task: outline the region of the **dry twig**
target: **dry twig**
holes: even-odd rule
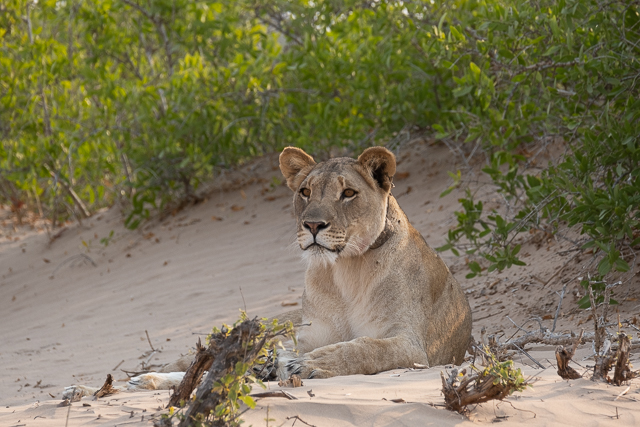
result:
[[[291,377],[286,380],[282,380],[277,383],[281,387],[294,387],[292,388],[304,386],[303,385],[303,383],[301,379],[298,375],[294,374]]]
[[[308,426],[313,427],[317,427],[313,425],[308,423],[301,419],[298,415],[293,415],[295,416],[288,417],[285,419],[289,420],[293,419],[296,420],[292,425],[292,427],[296,424],[294,423],[299,420],[299,421]]]
[[[447,408],[462,413],[466,411],[466,407],[496,399],[501,401],[515,391],[521,391],[530,384],[524,379],[520,370],[512,368],[513,361],[498,362],[494,355],[489,355],[489,366],[482,370],[477,369],[471,365],[472,372],[468,373],[466,368],[459,373],[457,368],[452,369],[447,379],[441,371],[442,390]]]
[[[95,399],[96,399],[109,395],[117,393],[119,390],[113,387],[113,378],[111,374],[107,374],[107,377],[104,384],[103,385],[94,395]]]
[[[179,406],[182,401],[190,401],[179,426],[184,427],[191,425],[193,421],[208,417],[218,406],[229,400],[225,387],[214,387],[224,378],[235,370],[239,364],[247,364],[251,366],[259,356],[266,343],[276,337],[288,333],[286,328],[278,332],[263,328],[258,319],[245,320],[229,331],[225,326],[220,332],[209,335],[209,346],[205,348],[199,341],[195,359],[187,371],[180,385],[170,400],[169,406]],[[226,425],[223,419],[214,418],[211,426]],[[194,399],[189,399],[194,387],[200,382]],[[281,391],[289,399],[288,393]],[[209,371],[202,379],[205,370]]]
[[[616,353],[616,359],[613,379],[609,381],[618,386],[633,378],[638,376],[638,372],[632,372],[630,368],[629,359],[631,346],[631,342],[629,338],[626,334],[622,333],[620,335],[618,349]]]
[[[575,341],[573,345],[570,350],[565,349],[562,345],[558,346],[555,353],[556,358],[558,367],[557,371],[558,375],[565,379],[577,379],[582,377],[574,368],[567,366],[574,356],[578,345],[582,339],[584,333],[584,329],[582,329],[579,336]]]

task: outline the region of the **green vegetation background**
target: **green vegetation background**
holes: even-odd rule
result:
[[[336,146],[357,149],[379,143],[395,149],[413,134],[436,137],[466,158],[485,153],[485,178],[502,194],[506,210],[486,212],[470,190],[462,199],[457,226],[449,232],[448,244],[440,249],[473,254],[470,276],[520,263],[514,236],[533,227],[553,232],[561,223],[578,229],[584,238],[577,244],[593,248],[598,256],[592,283],[598,291],[611,271],[627,272],[634,267],[639,238],[640,170],[640,18],[638,2],[593,0],[322,1],[286,0],[195,1],[189,0],[0,0],[0,200],[18,210],[26,207],[56,222],[72,216],[80,217],[118,201],[125,207],[127,227],[134,228],[152,213],[193,197],[199,183],[215,175],[216,171],[292,144],[319,155]],[[558,141],[566,146],[566,155],[558,162],[536,169],[528,160],[529,154]],[[452,187],[468,185],[459,171],[452,174]]]

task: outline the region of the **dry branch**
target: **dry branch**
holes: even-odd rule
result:
[[[441,371],[441,376],[443,387],[443,392],[447,409],[453,410],[462,413],[468,405],[473,405],[489,401],[495,399],[502,400],[510,394],[511,390],[509,387],[499,383],[493,385],[495,377],[487,375],[482,377],[478,374],[467,375],[466,369],[462,370],[463,378],[459,379],[457,369],[453,369],[449,374],[447,379]]]
[[[638,372],[632,372],[630,368],[629,359],[631,346],[631,342],[629,338],[626,334],[622,333],[620,335],[618,349],[616,353],[616,360],[614,373],[614,377],[610,382],[618,386],[631,379],[638,376]]]
[[[584,329],[582,329],[580,335],[575,341],[573,345],[570,350],[565,349],[562,345],[558,346],[555,353],[556,358],[558,367],[557,371],[558,375],[565,379],[577,379],[582,377],[574,368],[567,366],[574,356],[578,345],[582,339],[584,333]]]
[[[449,372],[447,379],[441,371],[442,389],[446,408],[461,413],[465,412],[467,406],[483,403],[493,399],[502,400],[514,392],[524,390],[529,384],[523,377],[520,369],[513,369],[513,361],[499,362],[493,354],[487,352],[488,366],[482,370],[471,365],[472,372],[468,373],[466,368],[459,373],[456,367]]]
[[[179,406],[183,402],[189,402],[179,426],[188,426],[195,422],[209,421],[211,426],[220,426],[227,425],[228,420],[223,417],[213,416],[212,413],[229,401],[228,388],[221,386],[221,381],[238,369],[239,364],[253,365],[268,342],[278,336],[286,335],[289,331],[286,327],[277,332],[262,326],[257,317],[252,320],[245,320],[240,323],[230,330],[225,327],[219,332],[209,335],[209,345],[205,348],[198,340],[196,357],[187,371],[180,385],[170,400],[169,406]],[[196,386],[198,387],[194,398],[188,399]],[[205,370],[209,371],[202,379]],[[241,380],[245,378],[240,374]]]
[[[204,351],[209,353],[213,359],[208,373],[198,388],[195,399],[190,404],[183,419],[178,426],[185,427],[189,426],[197,419],[208,416],[227,397],[224,393],[212,391],[216,382],[235,368],[236,363],[248,361],[255,359],[269,337],[265,335],[258,341],[261,329],[261,325],[257,319],[248,320],[235,327],[227,336],[224,330],[219,333],[211,335],[209,348]],[[187,378],[186,374],[180,386],[181,389],[185,384],[185,380],[195,384],[198,378]],[[212,426],[225,425],[225,423],[213,421]]]
[[[120,390],[113,387],[113,378],[111,374],[107,374],[107,377],[104,384],[103,385],[94,395],[95,399],[99,398],[116,393]]]
[[[180,406],[181,402],[187,402],[192,392],[197,386],[201,379],[204,372],[209,369],[213,361],[213,355],[202,345],[199,337],[196,346],[197,351],[196,356],[186,372],[180,384],[171,397],[168,405],[176,407]]]
[[[257,393],[253,393],[249,396],[257,398],[280,397],[283,397],[289,400],[299,400],[294,396],[292,395],[288,392],[284,390],[275,390],[277,391],[272,391]]]
[[[281,387],[302,387],[303,385],[302,379],[297,375],[293,374],[291,377],[285,380],[280,380],[277,384]]]

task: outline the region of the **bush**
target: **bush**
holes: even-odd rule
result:
[[[522,264],[513,236],[532,227],[555,231],[560,223],[576,226],[599,255],[598,275],[628,270],[638,244],[638,228],[640,104],[639,81],[640,16],[637,3],[597,0],[530,1],[519,0],[407,2],[243,0],[236,2],[110,0],[97,2],[49,2],[5,2],[0,11],[0,98],[2,197],[16,205],[24,203],[54,220],[122,201],[128,214],[126,224],[133,229],[153,212],[192,198],[199,183],[221,169],[292,144],[321,155],[335,145],[354,149],[381,143],[395,149],[415,133],[434,136],[462,155],[464,162],[481,152],[489,159],[483,171],[506,202],[504,211],[486,212],[470,191],[461,199],[463,210],[443,249],[463,250],[481,258],[470,264],[472,276],[483,271],[479,261],[495,270]],[[536,157],[547,145],[565,143],[568,152],[560,162],[540,168]],[[466,183],[459,170],[449,191]]]

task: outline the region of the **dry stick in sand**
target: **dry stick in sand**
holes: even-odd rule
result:
[[[70,414],[71,405],[69,404],[67,413],[66,418],[65,427],[68,427],[69,418]],[[25,426],[27,425],[25,424],[24,424]]]
[[[209,345],[206,349],[200,344],[196,358],[185,374],[181,383],[169,402],[169,406],[178,406],[181,400],[189,402],[179,426],[184,427],[188,426],[196,419],[204,414],[209,414],[221,403],[229,399],[227,392],[224,388],[213,388],[214,384],[233,371],[239,362],[253,365],[267,342],[277,337],[288,333],[286,328],[277,332],[270,329],[263,330],[257,317],[251,320],[245,320],[230,331],[223,327],[221,331],[210,335],[209,340]],[[188,399],[194,386],[200,381],[194,400]],[[210,360],[210,365],[206,376],[201,380],[206,365]],[[212,425],[219,425],[216,420]]]
[[[141,362],[141,367],[144,371],[145,370],[149,371],[151,366],[149,363],[155,354],[161,352],[160,350],[156,350],[153,346],[152,344],[147,330],[145,330],[145,333],[149,344],[151,349],[151,354],[150,352],[146,361]],[[146,351],[140,358],[144,358],[147,354]]]
[[[266,392],[254,393],[249,396],[257,398],[278,397],[283,397],[289,400],[298,400],[296,397],[284,390],[277,390],[275,391],[270,391]]]
[[[203,373],[209,369],[213,361],[213,357],[201,343],[200,337],[196,344],[196,355],[193,361],[187,370],[182,381],[171,397],[168,406],[180,407],[181,401],[187,402],[192,392],[197,386],[201,378]]]
[[[149,335],[147,330],[145,330],[145,332],[147,339],[152,351],[154,352],[156,351],[151,342],[150,339]]]
[[[119,390],[115,389],[112,384],[113,382],[113,378],[111,374],[107,374],[107,377],[105,382],[101,388],[94,394],[95,399],[96,399],[109,395],[113,394],[118,392]]]
[[[296,374],[292,374],[289,379],[279,381],[278,384],[281,387],[302,387],[303,385],[302,379],[297,375]]]
[[[561,307],[563,299],[565,295],[567,284],[565,284],[562,289],[559,302],[554,318],[553,325],[551,331],[551,332],[555,332],[556,324],[557,319],[560,312]]]
[[[605,343],[607,336],[606,329],[608,310],[610,300],[611,290],[610,286],[606,286],[604,293],[604,300],[602,304],[602,319],[600,320],[597,312],[598,307],[596,303],[591,285],[589,288],[589,294],[594,323],[594,337],[595,359],[594,372],[592,378],[593,381],[602,380],[606,379],[613,363],[613,358],[607,355],[609,348]]]
[[[616,353],[616,361],[613,380],[611,381],[618,386],[631,379],[638,376],[638,372],[632,372],[630,369],[629,360],[631,345],[629,337],[625,334],[621,332],[620,336],[618,349]]]
[[[462,377],[458,376],[459,370],[455,367],[448,375],[447,379],[441,371],[442,389],[447,410],[448,409],[461,413],[465,412],[467,406],[486,402],[493,399],[502,400],[511,394],[515,388],[511,382],[505,383],[497,380],[496,376],[486,373],[486,371],[480,371],[467,374],[467,369],[463,369],[460,373]]]
[[[293,427],[298,420],[306,425],[312,427],[316,427],[313,425],[308,423],[301,419],[298,415],[295,415],[293,416],[285,418],[288,420],[294,419],[295,420],[292,425],[292,427]]]
[[[228,397],[224,389],[214,391],[214,384],[233,370],[238,362],[254,361],[267,341],[273,337],[274,333],[267,333],[260,337],[261,325],[256,317],[252,320],[246,320],[232,329],[228,334],[226,330],[210,335],[209,346],[202,353],[208,353],[212,360],[210,368],[205,378],[203,378],[197,390],[195,399],[190,401],[179,427],[189,427],[197,417],[209,413]],[[182,390],[186,380],[195,383],[194,379],[188,378],[189,372],[188,370],[178,390],[186,395],[186,390]],[[170,403],[174,404],[173,396]],[[197,371],[192,373],[197,375]],[[214,421],[213,425],[218,425]]]
[[[555,355],[557,362],[558,367],[557,371],[558,375],[565,379],[577,379],[582,377],[574,368],[567,366],[574,356],[578,345],[582,339],[584,333],[584,329],[582,329],[579,336],[575,341],[573,345],[570,350],[566,349],[561,345],[556,348]]]
[[[502,357],[503,353],[510,350],[518,350],[518,347],[523,348],[528,344],[533,343],[557,346],[560,345],[573,345],[576,339],[576,335],[564,334],[552,334],[538,330],[539,331],[532,331],[522,336],[512,340],[509,340],[504,343],[490,343],[492,351],[496,352],[498,356]],[[583,344],[588,341],[594,339],[595,335],[592,331],[584,334],[579,344]],[[636,339],[631,341],[631,346],[640,344],[640,340]],[[613,337],[613,342],[617,342],[617,337]]]

